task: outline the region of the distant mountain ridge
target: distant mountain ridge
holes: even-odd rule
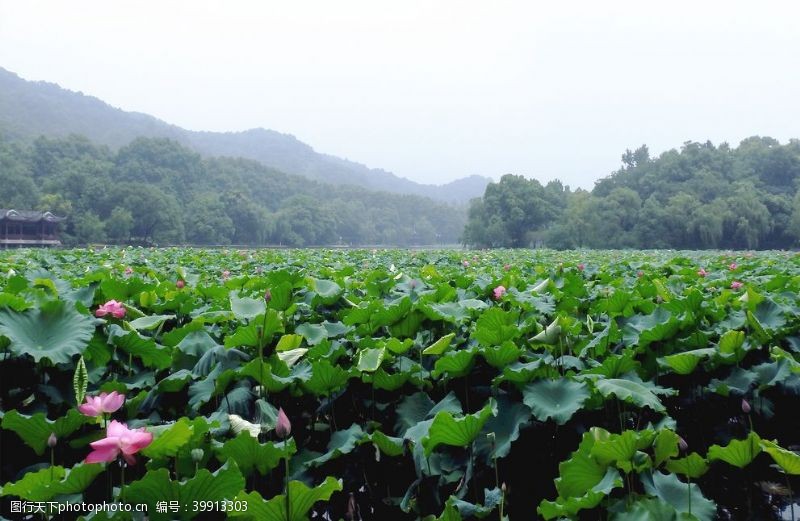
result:
[[[84,135],[93,141],[115,149],[128,144],[138,137],[162,137],[172,139],[206,156],[226,156],[252,159],[277,170],[337,185],[353,185],[375,190],[425,196],[441,201],[464,204],[473,198],[482,196],[490,178],[474,175],[443,185],[420,184],[380,169],[371,169],[364,165],[333,156],[320,153],[291,135],[261,128],[237,132],[220,132],[192,131],[167,123],[147,114],[126,111],[111,106],[97,98],[65,89],[53,83],[28,81],[0,67],[0,132],[12,139],[27,141],[42,135],[63,137],[72,134]]]

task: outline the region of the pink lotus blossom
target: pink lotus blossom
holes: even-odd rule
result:
[[[507,291],[505,287],[501,285],[500,285],[493,289],[494,300],[499,300],[505,295]]]
[[[148,432],[145,428],[129,429],[126,424],[112,420],[107,428],[107,437],[90,444],[93,450],[85,459],[86,463],[114,462],[120,453],[128,464],[133,466],[136,462],[135,454],[149,445],[153,439],[153,434]]]
[[[586,266],[582,263],[580,263],[577,265],[577,269],[580,271],[584,271],[585,267]]]
[[[116,318],[123,318],[126,313],[126,309],[122,303],[115,300],[110,300],[104,304],[99,307],[95,312],[95,316],[99,317],[103,317],[109,314]]]
[[[730,286],[730,287],[732,290],[736,290],[740,289],[743,285],[743,283],[739,281],[733,281]]]
[[[736,270],[738,266],[736,262],[731,262],[728,267],[730,271]]]
[[[185,281],[181,279],[178,279],[176,282],[176,288],[181,289],[183,289],[185,286]]]
[[[124,272],[126,276],[130,276],[133,272],[133,269],[130,267],[126,267]]]
[[[708,273],[704,268],[700,268],[697,272],[698,276],[702,277],[706,277],[708,274]]]
[[[685,440],[685,439],[678,435],[678,441],[679,447],[681,451],[684,451],[688,450],[688,444]]]
[[[748,414],[751,412],[751,406],[747,400],[743,398],[741,402],[741,408],[743,413]]]
[[[638,279],[644,276],[644,272],[642,270],[638,270],[636,275]]]
[[[504,266],[504,270],[507,271],[509,271],[511,269],[511,265],[509,264],[505,264]]]
[[[230,276],[230,272],[229,270],[225,270],[222,272],[222,276],[223,280],[227,280]]]
[[[468,260],[464,260],[463,259],[462,264],[466,269],[467,266],[468,268],[470,264]]]
[[[276,433],[278,437],[283,439],[289,436],[291,432],[291,424],[287,416],[281,407],[278,412],[277,421],[275,429]]]
[[[78,407],[79,411],[85,415],[94,417],[115,412],[121,407],[125,399],[125,395],[117,393],[117,390],[110,393],[100,393],[100,395],[92,397],[86,395],[85,402]]]

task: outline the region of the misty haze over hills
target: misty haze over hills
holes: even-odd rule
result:
[[[461,204],[481,195],[490,179],[475,175],[463,178],[444,185],[430,185],[420,184],[379,169],[371,169],[359,163],[314,151],[312,147],[287,134],[260,128],[237,132],[200,132],[187,130],[142,113],[129,112],[113,107],[94,97],[64,89],[52,83],[27,81],[0,67],[0,131],[10,139],[28,141],[42,135],[54,137],[76,134],[83,135],[95,142],[117,149],[128,144],[138,137],[154,137],[169,138],[193,149],[205,156],[226,156],[253,159],[278,170],[337,185],[353,185],[375,190],[426,196],[441,201]]]

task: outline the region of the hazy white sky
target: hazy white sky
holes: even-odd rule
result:
[[[573,186],[589,187],[619,165],[622,152],[646,142],[657,153],[691,140],[737,143],[749,135],[770,135],[784,141],[800,134],[800,1],[573,1],[569,2],[493,1],[218,1],[0,0],[0,65],[28,79],[45,80],[95,96],[124,109],[144,112],[189,129],[226,131],[262,127],[290,133],[321,151],[379,167],[420,182],[444,182],[473,173],[494,177],[513,172],[546,181],[556,177]]]

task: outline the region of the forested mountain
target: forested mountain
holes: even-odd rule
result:
[[[769,137],[752,137],[742,141],[738,147],[691,142],[653,158],[645,145],[622,156],[623,167],[597,182],[592,191],[573,191],[557,182],[542,186],[538,181],[508,175],[488,186],[483,197],[472,202],[463,241],[474,246],[527,246],[539,243],[558,248],[590,247],[595,248],[790,248],[800,239],[800,139],[783,144]]]
[[[87,136],[93,142],[109,146],[113,151],[140,137],[156,137],[173,139],[207,157],[220,156],[238,157],[255,160],[271,168],[337,185],[353,185],[365,188],[399,193],[421,195],[448,202],[464,203],[482,194],[490,179],[478,176],[473,176],[442,185],[428,185],[420,184],[379,169],[372,169],[351,161],[319,153],[290,135],[263,129],[254,129],[241,132],[193,132],[167,123],[145,114],[124,111],[113,107],[96,98],[64,89],[52,83],[27,81],[0,67],[0,130],[8,139],[30,141],[42,135],[50,137],[65,137],[72,134]]]
[[[279,172],[250,159],[206,158],[170,139],[139,138],[116,150],[90,142],[87,138],[73,135],[66,138],[37,138],[30,144],[0,139],[0,208],[43,209],[68,217],[61,237],[70,245],[96,242],[178,244],[280,244],[292,246],[346,244],[362,245],[369,244],[406,245],[455,243],[465,223],[465,210],[418,196],[378,192],[352,186],[334,186]]]

